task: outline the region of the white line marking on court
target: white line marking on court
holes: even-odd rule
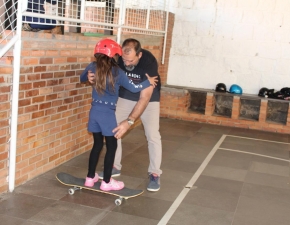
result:
[[[228,151],[238,152],[242,153],[255,155],[263,157],[270,158],[278,160],[290,162],[290,160],[268,156],[260,154],[253,153],[242,151],[230,149],[222,148],[219,147],[226,137],[233,137],[237,138],[254,140],[258,141],[269,142],[274,143],[285,144],[289,145],[290,143],[274,141],[261,139],[246,137],[231,135],[223,135],[211,151],[207,156],[196,172],[188,183],[179,195],[165,214],[161,219],[158,224],[159,225],[166,225],[172,216],[188,193],[195,183],[196,181],[204,170],[218,149]]]
[[[232,137],[244,139],[256,140],[266,142],[276,143],[289,145],[290,143],[282,142],[267,140],[263,139],[259,139],[247,137],[240,136],[228,135],[226,136],[231,137]]]
[[[159,225],[166,225],[183,200],[193,186],[196,181],[204,170],[207,165],[218,149],[221,144],[224,140],[227,135],[222,135],[222,136],[218,142],[216,144],[211,151],[207,156],[196,172],[188,183],[179,195],[165,214],[161,219],[158,224]]]
[[[220,148],[218,149],[222,150],[236,152],[247,154],[255,155],[259,156],[273,159],[283,161],[290,162],[290,160],[283,159],[281,158],[273,157],[265,155],[254,153],[249,152],[245,151],[236,150],[232,149]]]

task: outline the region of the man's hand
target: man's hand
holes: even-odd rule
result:
[[[115,138],[120,139],[121,139],[123,135],[127,132],[130,127],[130,126],[127,120],[125,120],[120,123],[118,125],[113,131],[114,134],[115,132]]]
[[[94,84],[95,84],[95,74],[91,71],[89,69],[88,74],[89,75],[87,75],[89,83]]]

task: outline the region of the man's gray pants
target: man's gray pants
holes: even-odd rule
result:
[[[161,168],[160,170],[162,158],[162,149],[161,136],[159,130],[160,108],[160,102],[149,102],[146,108],[140,118],[144,127],[145,133],[147,140],[148,144],[149,158],[150,162],[148,170],[149,173],[154,173],[159,175],[163,174]],[[116,114],[117,124],[127,119],[130,113],[131,113],[137,102],[124,99],[125,98],[119,98],[117,104],[116,110]],[[121,139],[119,139],[115,157],[114,166],[116,169],[121,170],[122,164],[121,166],[122,152],[122,146]]]

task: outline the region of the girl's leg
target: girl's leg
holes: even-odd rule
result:
[[[89,161],[88,172],[87,177],[92,178],[96,177],[95,176],[96,165],[97,165],[100,153],[103,147],[103,136],[101,132],[97,132],[99,133],[93,133],[94,142],[93,147],[90,154]]]
[[[117,147],[117,139],[113,136],[105,136],[106,142],[106,147],[107,149],[104,161],[104,180],[107,184],[108,183],[110,182],[113,165],[116,151]]]
[[[113,165],[116,151],[117,147],[117,139],[113,136],[105,136],[106,142],[107,151],[105,156],[104,167],[104,179],[101,184],[100,189],[104,191],[116,190],[120,190],[124,187],[124,183],[120,181],[117,181],[111,178],[112,170]]]

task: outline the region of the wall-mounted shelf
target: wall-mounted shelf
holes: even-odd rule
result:
[[[219,116],[227,118],[232,118],[234,103],[233,105],[234,96],[237,96],[239,100],[238,109],[239,113],[237,118],[241,120],[259,121],[259,117],[261,108],[261,99],[267,100],[266,122],[276,123],[285,125],[287,122],[287,118],[289,105],[289,101],[276,99],[271,99],[263,98],[258,96],[245,94],[241,95],[237,95],[229,93],[216,92],[212,90],[200,89],[187,89],[190,95],[189,106],[188,111],[204,115],[206,110],[207,102],[207,94],[212,92],[213,98],[213,107],[212,116]]]
[[[257,121],[259,120],[259,116],[261,101],[260,99],[254,99],[240,98],[240,106],[239,115],[239,119],[243,119]]]
[[[189,94],[190,94],[190,98],[189,111],[196,112],[196,113],[205,114],[206,102],[207,92],[203,92],[191,90],[188,90]]]
[[[286,102],[271,100],[269,100],[268,103],[266,118],[266,121],[271,122],[273,122],[281,124],[285,124],[287,123],[287,119],[289,104],[290,103],[286,101]]]
[[[233,95],[220,94],[218,92],[214,94],[215,100],[214,116],[215,115],[217,115],[226,117],[230,118],[232,114],[233,100]]]

